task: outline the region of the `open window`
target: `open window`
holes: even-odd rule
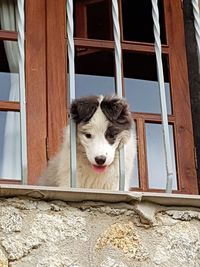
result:
[[[80,38],[94,39],[103,40],[113,40],[113,34],[112,11],[112,5],[111,1],[98,0],[98,1],[85,0],[83,1],[75,1],[74,3],[74,7],[75,13],[74,11],[75,33],[75,37]]]
[[[166,174],[164,145],[163,141],[161,112],[154,46],[154,41],[152,11],[151,1],[140,1],[136,2],[129,0],[119,2],[121,43],[122,51],[123,94],[129,101],[132,114],[136,124],[138,143],[138,154],[132,181],[132,190],[155,191],[164,191],[166,184]],[[188,83],[187,79],[187,68],[184,44],[184,29],[181,5],[179,1],[175,1],[172,6],[171,2],[166,0],[158,2],[161,33],[162,55],[166,95],[173,168],[173,191],[178,192],[197,192],[197,187],[195,171],[191,117]],[[76,82],[76,97],[91,94],[109,94],[115,91],[115,84],[116,78],[114,56],[114,42],[112,28],[112,1],[107,0],[97,1],[85,1],[74,1],[75,43],[76,56],[75,60]],[[177,62],[181,62],[180,67],[176,67]],[[99,17],[95,12],[99,11]],[[184,119],[182,112],[184,108]]]
[[[26,0],[26,80],[27,114],[28,162],[28,180],[29,184],[37,183],[37,178],[45,167],[48,159],[56,153],[62,141],[62,132],[67,123],[69,109],[68,102],[68,76],[67,55],[66,0],[41,0]],[[119,9],[122,56],[122,73],[123,95],[128,99],[137,130],[138,150],[132,182],[131,190],[144,191],[165,191],[166,175],[164,157],[164,148],[162,136],[161,116],[154,44],[153,26],[151,1],[118,0]],[[195,166],[193,137],[185,45],[183,14],[180,0],[158,0],[161,33],[162,53],[170,137],[172,153],[174,175],[173,180],[173,191],[181,193],[197,193],[197,180]],[[75,54],[75,71],[76,97],[91,94],[112,94],[115,90],[116,78],[114,52],[115,48],[112,15],[112,0],[78,0],[74,2]],[[0,128],[0,145],[4,144],[7,113],[16,118],[12,127],[19,130],[19,116],[21,107],[16,94],[14,99],[10,97],[11,83],[13,79],[17,85],[19,77],[17,68],[12,69],[6,50],[6,43],[15,45],[18,39],[17,28],[5,28],[1,17],[0,42],[0,81],[0,122],[4,126]],[[5,181],[10,177],[6,174],[0,177]],[[17,179],[20,184],[20,178],[17,173],[12,179]],[[1,149],[0,158],[5,153]],[[14,131],[17,140],[18,132]]]

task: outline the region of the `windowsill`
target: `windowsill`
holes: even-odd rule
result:
[[[117,191],[119,192],[105,190],[77,189],[69,189],[61,187],[49,187],[25,185],[16,185],[4,184],[0,186],[0,197],[13,197],[20,196],[31,197],[43,200],[60,200],[70,202],[93,201],[97,201],[114,203],[121,202],[129,203],[140,202],[150,202],[161,205],[170,206],[187,206],[200,207],[200,195],[174,194],[162,193],[140,192],[125,192]]]

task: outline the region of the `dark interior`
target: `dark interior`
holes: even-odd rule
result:
[[[133,41],[152,43],[154,43],[153,25],[152,12],[152,7],[151,0],[141,0],[137,1],[129,0],[122,0],[122,10],[123,24],[123,28],[124,40]],[[161,43],[166,44],[165,24],[164,19],[163,0],[158,0],[159,13],[161,32]]]

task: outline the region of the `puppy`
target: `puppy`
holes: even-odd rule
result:
[[[124,144],[125,158],[125,190],[129,190],[129,184],[132,173],[136,151],[136,137],[134,124],[127,103],[124,99],[117,96],[90,96],[77,99],[71,104],[71,116],[77,126],[77,169],[76,176],[78,188],[87,188],[98,189],[119,190],[119,150]],[[47,169],[44,174],[39,180],[39,185],[54,186],[59,186],[70,187],[70,160],[69,125],[64,131],[64,140],[58,153],[49,163]]]

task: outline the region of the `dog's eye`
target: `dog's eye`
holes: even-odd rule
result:
[[[90,139],[92,136],[91,134],[87,133],[84,134],[86,138]]]

